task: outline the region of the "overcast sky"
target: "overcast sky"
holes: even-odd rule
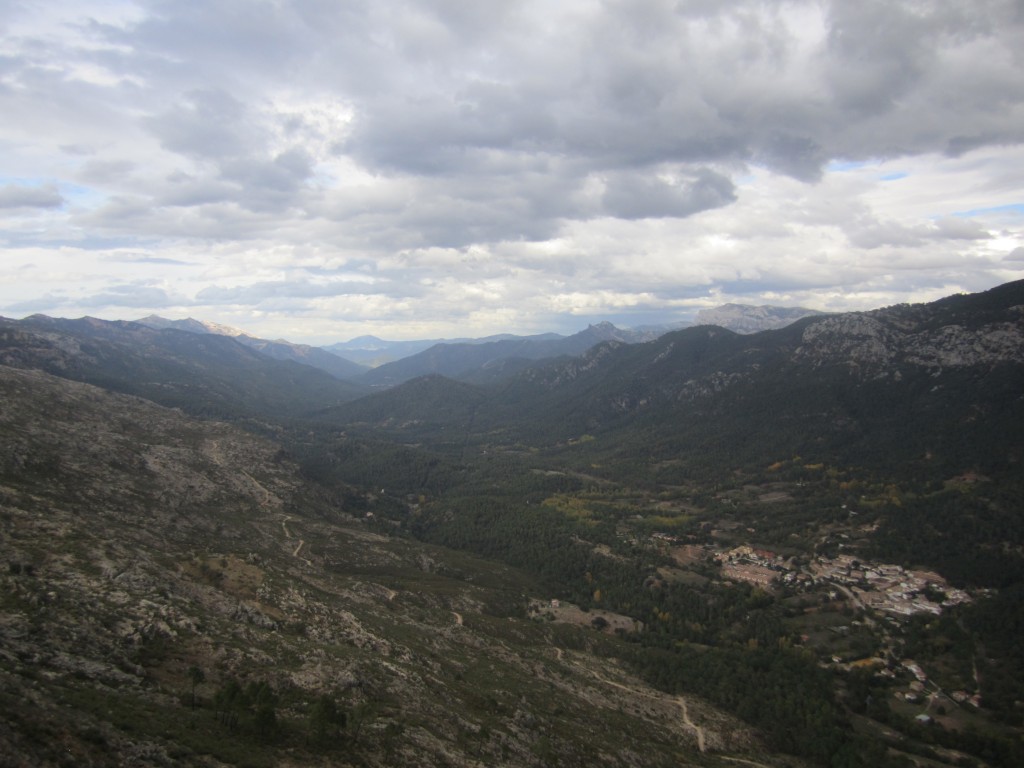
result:
[[[733,302],[849,310],[928,300],[1024,277],[1024,0],[793,0],[509,0],[0,0],[0,314],[135,319],[151,313],[221,322],[264,337],[326,344],[366,333],[398,339],[577,330],[605,318],[625,327],[690,318],[698,309]]]

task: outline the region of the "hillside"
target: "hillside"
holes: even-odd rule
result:
[[[504,361],[533,360],[579,355],[597,344],[608,341],[631,343],[650,340],[658,334],[621,330],[609,323],[600,323],[571,336],[558,338],[538,337],[527,337],[472,343],[455,343],[437,344],[421,352],[378,367],[361,377],[360,382],[375,387],[393,386],[424,375],[440,375],[450,378],[464,378],[479,375],[480,371],[500,366]]]
[[[291,361],[323,370],[340,379],[349,379],[354,378],[366,372],[367,366],[356,363],[322,348],[280,340],[269,340],[251,336],[239,330],[215,324],[202,322],[192,319],[174,321],[154,315],[137,320],[138,324],[157,329],[169,328],[203,334],[225,335],[276,360]]]
[[[303,480],[277,446],[223,424],[192,421],[173,411],[38,372],[0,368],[0,432],[3,436],[0,601],[0,749],[4,764],[293,765],[545,765],[593,763],[616,766],[708,764],[701,749],[742,756],[758,746],[754,734],[692,696],[682,700],[655,691],[617,666],[586,652],[618,641],[591,628],[526,619],[529,596],[542,597],[532,579],[505,567],[375,533],[366,516],[380,503],[369,497],[332,498]]]
[[[366,391],[310,366],[272,359],[226,335],[196,333],[173,329],[155,329],[135,323],[84,318],[74,320],[58,319],[37,315],[19,321],[0,318],[0,364],[39,369],[65,377],[144,397],[164,405],[182,408],[191,413],[226,418],[301,416],[306,413],[358,397]]]

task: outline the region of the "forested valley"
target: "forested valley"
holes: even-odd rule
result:
[[[850,318],[806,318],[784,329],[743,337],[717,328],[689,328],[643,344],[604,343],[579,357],[533,362],[502,380],[476,384],[430,376],[364,396],[294,367],[257,368],[236,400],[229,399],[231,370],[218,350],[198,372],[163,357],[138,374],[141,356],[92,338],[91,358],[64,359],[68,346],[6,332],[5,364],[32,365],[241,427],[278,447],[275,463],[294,462],[305,481],[342,513],[393,545],[462,553],[512,569],[519,586],[491,591],[483,602],[486,617],[528,623],[544,633],[571,622],[580,630],[558,634],[560,645],[625,668],[668,696],[695,696],[751,727],[772,754],[819,766],[1024,765],[1024,658],[1018,640],[1024,627],[1024,346],[1024,284],[1010,284],[992,292]],[[352,565],[323,555],[324,568],[340,572]],[[304,537],[292,557],[311,549]],[[256,367],[248,352],[231,351]],[[157,377],[180,384],[156,387]]]

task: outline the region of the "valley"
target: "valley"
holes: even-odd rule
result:
[[[4,320],[0,350],[2,462],[0,466],[0,638],[0,744],[16,765],[509,765],[1012,766],[1022,760],[1024,661],[1016,639],[1024,621],[1024,480],[1024,285],[1016,282],[985,293],[849,316],[803,317],[787,327],[746,336],[704,325],[630,343],[612,338],[578,355],[511,364],[502,377],[420,377],[373,394],[314,369],[267,357],[231,338],[99,321]]]

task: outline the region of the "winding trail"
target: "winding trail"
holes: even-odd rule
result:
[[[268,508],[276,497],[261,483],[250,474],[244,470],[236,467],[233,471],[244,477],[263,494],[263,499],[259,502],[260,508]],[[208,441],[206,448],[206,454],[210,458],[218,465],[222,467],[227,467],[227,460],[221,445],[221,439],[213,439]]]
[[[706,750],[705,732],[703,728],[692,721],[689,716],[687,704],[685,698],[679,694],[675,700],[680,708],[683,725],[695,734],[699,751],[703,754]],[[590,669],[591,674],[599,681],[605,684],[628,692],[632,694],[659,700],[663,700],[662,696],[633,688],[617,682],[601,677],[597,671]],[[740,762],[750,762],[741,759]],[[750,764],[759,765],[754,763]]]
[[[681,710],[682,718],[684,725],[691,729],[695,732],[697,738],[698,748],[701,753],[706,752],[705,736],[704,729],[700,726],[694,723],[689,717],[687,704],[685,698],[681,695],[675,698]]]
[[[299,539],[297,545],[293,551],[292,556],[300,560],[310,566],[314,566],[312,562],[300,554],[304,547],[305,543],[304,539]],[[287,540],[295,538],[286,524],[293,518],[288,515],[282,515],[281,524],[284,537]]]

